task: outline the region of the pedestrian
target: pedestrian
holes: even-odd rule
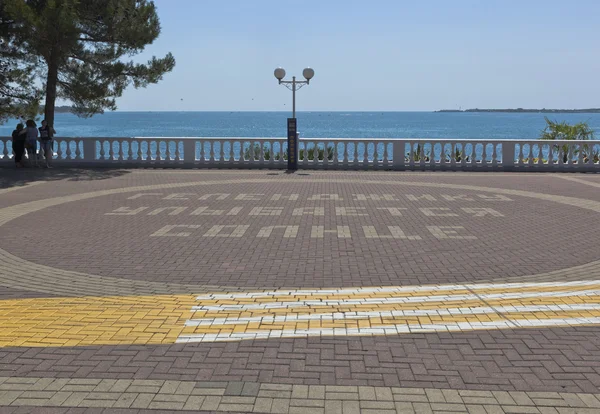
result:
[[[15,164],[16,168],[20,168],[24,166],[22,160],[25,150],[25,136],[20,134],[22,130],[23,132],[24,127],[22,123],[18,123],[15,129],[12,133],[12,144],[14,156]]]
[[[27,152],[28,157],[30,164],[33,160],[35,166],[38,167],[37,154],[37,141],[39,134],[39,132],[34,121],[32,120],[27,120],[26,124],[26,128],[22,130],[20,134],[25,136],[25,148]]]
[[[43,119],[42,125],[39,129],[40,137],[40,145],[44,155],[46,163],[46,168],[50,168],[50,161],[53,155],[53,139],[56,132],[52,126],[48,125],[47,121]]]

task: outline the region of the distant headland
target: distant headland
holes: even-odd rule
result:
[[[72,113],[73,111],[73,110],[72,106],[56,106],[55,109],[55,113]],[[42,112],[43,110],[43,105],[42,107]]]
[[[600,113],[600,108],[576,109],[528,109],[521,108],[511,109],[482,109],[476,108],[474,109],[468,109],[464,110],[458,109],[447,109],[435,111],[437,113],[445,113],[449,112],[454,113],[461,112],[474,113],[485,112],[508,113]]]

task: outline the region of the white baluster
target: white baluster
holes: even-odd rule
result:
[[[204,164],[205,162],[205,141],[201,139],[198,141],[200,153],[199,158],[199,163]]]
[[[253,142],[249,142],[248,153],[248,162],[254,162],[254,147]]]
[[[118,147],[117,149],[116,158],[117,161],[122,161],[124,157],[123,150],[123,145],[124,141],[122,139],[114,140]]]
[[[63,140],[54,140],[54,144],[56,147],[57,159],[62,160],[62,158],[63,152],[61,147],[62,147]]]
[[[347,141],[343,141],[343,146],[344,150],[343,155],[343,163],[344,167],[347,167],[348,165],[348,143]]]
[[[128,146],[126,160],[127,161],[132,161],[133,159],[133,147],[134,139],[129,139],[127,140]]]
[[[389,142],[385,141],[383,143],[384,148],[383,155],[383,167],[386,168],[388,167],[389,163],[389,152],[388,143]]]
[[[488,163],[487,158],[487,148],[488,144],[484,142],[482,145],[483,146],[482,151],[482,156],[481,163],[483,166],[487,166]]]
[[[376,168],[378,167],[379,163],[378,143],[377,141],[376,141],[373,142],[374,147],[373,154],[373,167]]]
[[[151,162],[153,161],[151,145],[153,143],[149,140],[146,141],[147,146],[146,153],[146,160],[147,162]]]
[[[72,155],[71,144],[75,141],[71,140],[66,140],[66,159],[68,160],[72,160]],[[55,157],[55,153],[54,149],[51,149],[52,154],[51,158],[54,159]]]
[[[157,139],[155,139],[154,142],[156,146],[156,152],[155,150],[156,155],[155,157],[155,161],[158,162],[162,161],[164,158],[161,149],[161,141]]]
[[[100,140],[100,158],[101,160],[105,160],[106,159],[105,156],[106,155],[105,150],[105,145],[106,141],[104,141]]]
[[[172,160],[171,155],[171,151],[170,146],[171,148],[171,141],[169,140],[163,141],[165,144],[165,155],[164,159],[167,161],[171,161]]]
[[[574,166],[575,154],[575,145],[571,143],[569,143],[569,151],[568,162],[570,167],[572,167]]]
[[[115,141],[111,139],[109,139],[109,152],[108,156],[110,161],[114,161],[114,155],[115,157],[114,150],[114,143]]]
[[[181,156],[180,147],[181,141],[174,141],[175,143],[175,158],[177,162],[182,161]]]

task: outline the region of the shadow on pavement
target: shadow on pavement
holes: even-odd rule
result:
[[[0,189],[23,186],[36,181],[58,181],[62,180],[73,181],[90,181],[103,180],[120,177],[127,174],[131,173],[131,171],[120,169],[89,169],[91,168],[81,169],[54,168],[52,169],[30,168],[14,169],[16,168],[0,168]]]

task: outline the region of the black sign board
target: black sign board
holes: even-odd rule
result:
[[[288,170],[294,171],[297,170],[298,152],[297,127],[297,122],[296,118],[288,118],[287,122],[287,126],[288,160]]]

